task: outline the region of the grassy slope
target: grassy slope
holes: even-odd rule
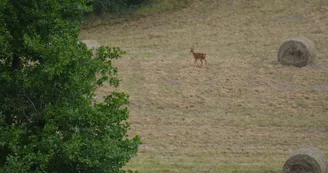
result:
[[[262,0],[250,1],[246,0],[230,1],[203,0],[194,2],[187,8],[168,14],[155,15],[112,26],[100,26],[95,28],[82,30],[80,35],[81,39],[94,39],[105,45],[118,46],[130,53],[115,64],[119,66],[119,75],[122,80],[119,90],[129,93],[131,100],[130,111],[132,126],[131,133],[140,135],[144,143],[140,148],[138,157],[132,159],[127,168],[134,169],[147,173],[158,172],[199,172],[246,173],[281,172],[282,165],[293,150],[305,146],[315,146],[328,153],[328,33],[328,2],[323,0]],[[318,51],[315,66],[299,68],[281,66],[276,60],[276,54],[279,47],[287,38],[296,35],[303,35],[313,40]],[[193,65],[193,59],[188,50],[194,44],[196,51],[208,53],[208,68],[198,68]],[[111,91],[107,86],[98,90],[99,97]]]

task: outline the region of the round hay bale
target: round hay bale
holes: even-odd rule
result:
[[[93,56],[96,56],[97,50],[101,45],[95,40],[81,40],[81,42],[82,42],[89,48],[87,49],[92,49],[93,51]]]
[[[283,173],[327,173],[327,164],[325,156],[323,152],[313,147],[309,147],[311,148],[304,148],[296,150],[285,163],[283,167]]]
[[[298,67],[303,67],[307,65],[312,63],[315,59],[316,57],[316,50],[313,42],[305,37],[303,36],[298,36],[300,37],[295,37],[290,39],[282,44],[279,49],[278,52],[278,60],[281,64],[286,65],[292,65]]]

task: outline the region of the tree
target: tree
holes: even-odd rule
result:
[[[78,32],[84,13],[90,10],[86,0],[67,0],[63,1],[49,0],[1,0],[0,5],[0,153],[0,172],[73,172],[120,172],[129,159],[135,156],[140,142],[139,136],[129,139],[127,133],[129,128],[128,117],[128,94],[114,92],[106,96],[103,103],[93,103],[94,92],[98,87],[107,83],[116,88],[119,84],[117,77],[117,68],[110,63],[125,53],[116,47],[101,47],[96,58],[92,58],[92,53],[85,45],[78,41]]]

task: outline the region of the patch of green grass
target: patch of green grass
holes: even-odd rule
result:
[[[198,172],[221,173],[235,173],[239,172],[248,173],[276,173],[281,172],[281,164],[284,160],[275,160],[269,157],[271,156],[263,157],[259,157],[258,155],[252,156],[239,156],[235,158],[230,156],[223,158],[220,157],[216,158],[212,155],[213,153],[208,154],[204,153],[200,153],[196,154],[193,154],[189,156],[168,156],[164,157],[160,156],[150,157],[139,157],[132,159],[126,167],[126,169],[132,168],[137,170],[141,172],[154,173],[158,172],[183,173]],[[274,163],[271,161],[274,160]]]

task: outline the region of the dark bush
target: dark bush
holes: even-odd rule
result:
[[[138,6],[142,4],[147,2],[147,0],[93,0],[93,5],[94,11],[98,14],[100,14],[104,12],[112,12],[117,13],[129,10],[130,9]]]

